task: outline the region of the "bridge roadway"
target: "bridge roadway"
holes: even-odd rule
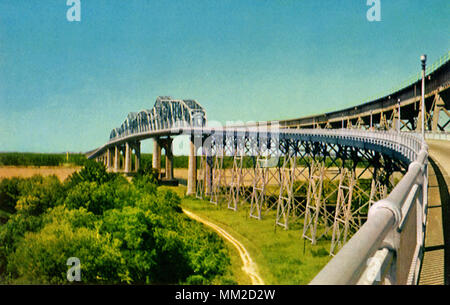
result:
[[[450,284],[450,232],[449,195],[450,179],[448,173],[450,173],[450,141],[440,140],[426,140],[429,147],[429,165],[428,207],[427,226],[425,240],[425,249],[422,268],[420,276],[419,285],[437,285]]]

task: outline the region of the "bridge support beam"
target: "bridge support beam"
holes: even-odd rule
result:
[[[186,195],[192,195],[196,193],[197,176],[196,147],[194,139],[194,136],[191,136],[190,143],[190,150],[188,164],[188,172],[187,191]]]
[[[119,168],[119,150],[118,146],[114,146],[114,172],[118,172]]]
[[[445,127],[449,124],[450,113],[446,110],[445,105],[445,103],[443,99],[439,93],[436,93],[434,97],[432,109],[433,109],[432,124],[432,131],[434,132],[445,131]],[[447,116],[447,121],[443,126],[439,125],[440,114],[442,110]]]
[[[136,141],[134,149],[135,149],[135,169],[136,173],[138,171],[140,166],[141,150],[141,145],[140,141]]]
[[[169,180],[173,180],[173,160],[172,143],[173,139],[169,137],[168,137],[164,144],[165,154],[165,162],[166,160],[165,167],[165,179]]]
[[[153,142],[153,151],[152,162],[152,166],[158,173],[158,178],[160,178],[161,166],[160,161],[161,163],[161,146],[159,142],[159,138],[154,138]]]
[[[112,161],[111,154],[112,156],[111,148],[108,148],[106,152],[106,157],[107,159],[106,164],[107,170],[111,170],[112,166]]]
[[[124,170],[125,174],[129,173],[131,170],[131,148],[129,143],[127,141],[125,144],[125,159]]]

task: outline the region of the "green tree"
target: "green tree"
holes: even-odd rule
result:
[[[62,203],[65,195],[65,190],[62,184],[55,175],[44,177],[37,175],[25,180],[24,180],[21,186],[15,209],[20,213],[32,215],[39,215],[46,211],[46,210]]]
[[[117,240],[113,240],[107,235],[101,235],[94,230],[83,227],[75,228],[68,222],[58,223],[54,222],[47,224],[39,233],[28,232],[23,239],[19,241],[16,251],[8,257],[8,271],[14,279],[13,283],[64,284],[68,283],[66,276],[68,268],[66,264],[69,257],[79,257],[81,264],[81,282],[86,283],[119,283],[125,280],[126,268],[122,261]]]
[[[114,197],[115,193],[114,189],[108,184],[99,184],[96,182],[83,181],[75,186],[69,190],[66,198],[63,204],[69,209],[78,209],[82,207],[93,213],[97,215],[103,214],[105,210],[113,208],[115,203]]]
[[[177,232],[171,230],[164,226],[164,218],[160,215],[155,214],[148,210],[146,211],[140,208],[127,206],[120,210],[116,209],[110,210],[106,212],[102,223],[100,233],[112,233],[112,237],[120,241],[120,248],[129,271],[130,282],[137,283],[170,283],[177,282],[184,279],[189,273],[189,264],[184,254],[184,246],[183,241]]]
[[[66,179],[65,183],[66,187],[70,189],[70,188],[79,183],[84,182],[96,182],[100,184],[105,183],[114,179],[117,175],[114,173],[108,173],[104,164],[91,160],[87,160],[83,168],[79,172],[75,172]]]
[[[0,210],[6,211],[10,213],[15,213],[15,206],[18,199],[20,195],[20,186],[24,179],[23,178],[13,177],[14,178],[7,179],[7,178],[0,180]]]

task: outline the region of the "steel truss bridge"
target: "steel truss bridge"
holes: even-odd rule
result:
[[[302,225],[302,237],[314,244],[322,238],[331,237],[330,255],[335,256],[313,280],[311,284],[417,284],[423,255],[428,203],[428,147],[421,133],[421,81],[419,77],[404,87],[378,99],[343,110],[297,119],[214,128],[208,127],[204,108],[194,100],[176,100],[169,97],[158,97],[153,109],[129,114],[121,126],[112,130],[108,143],[88,153],[88,157],[104,163],[110,171],[129,173],[138,170],[140,161],[140,141],[150,138],[154,139],[153,167],[159,171],[162,179],[173,180],[173,163],[172,142],[173,136],[188,135],[190,139],[190,149],[187,188],[187,193],[233,210],[248,209],[250,218],[274,217],[274,224],[288,230],[290,225],[297,223]],[[425,80],[425,107],[424,112],[426,137],[450,139],[448,131],[450,120],[450,51],[428,70]],[[160,166],[162,148],[166,159],[164,174]]]

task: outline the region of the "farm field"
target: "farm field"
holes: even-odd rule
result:
[[[80,170],[83,167],[79,166],[43,166],[39,167],[33,166],[0,166],[0,179],[6,178],[19,177],[26,178],[30,177],[34,175],[40,175],[44,176],[55,175],[62,181],[64,180],[73,173]]]

